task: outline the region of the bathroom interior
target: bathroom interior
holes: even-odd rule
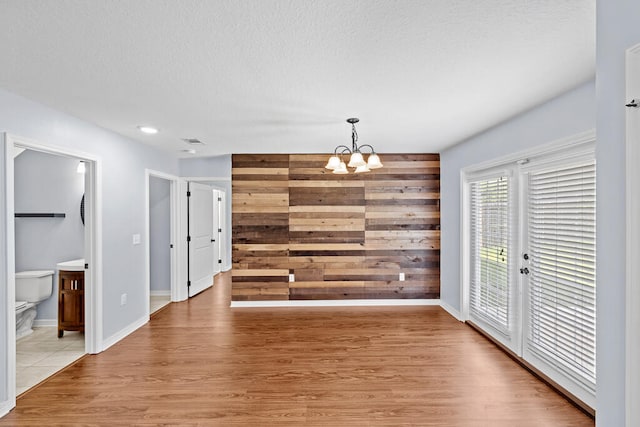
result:
[[[14,155],[15,249],[16,293],[16,391],[19,395],[85,354],[83,321],[84,317],[84,229],[81,211],[85,182],[82,164],[78,159],[16,148]],[[58,285],[61,276],[68,285],[63,285],[63,292],[59,292]],[[63,316],[59,319],[59,299],[62,300]],[[59,330],[59,320],[63,322]]]
[[[16,395],[20,395],[85,354],[84,315],[84,248],[85,236],[84,217],[85,163],[76,158],[15,147],[14,155],[15,251],[16,291]],[[158,273],[158,269],[169,268],[169,242],[170,228],[169,183],[164,180],[154,180],[150,183],[149,216],[152,235],[150,261],[151,272],[150,313],[155,312],[170,303],[170,289],[169,274]]]

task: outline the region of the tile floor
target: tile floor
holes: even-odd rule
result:
[[[152,314],[158,310],[171,302],[170,300],[170,296],[151,296],[150,299],[150,314]]]
[[[19,395],[73,362],[85,354],[84,334],[79,332],[65,331],[63,338],[57,339],[57,327],[39,327],[34,329],[33,333],[18,340],[16,344],[16,395]]]
[[[57,339],[57,327],[37,327],[32,334],[18,340],[16,344],[16,392],[17,396],[31,388],[81,357],[85,354],[84,333],[65,331],[63,338]],[[170,296],[152,296],[150,303],[150,312],[153,313],[166,305],[170,303]]]

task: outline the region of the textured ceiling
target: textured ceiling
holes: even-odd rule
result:
[[[595,0],[224,0],[148,0],[58,1],[0,0],[0,27],[3,33],[0,43],[0,87],[35,100],[140,141],[185,156],[178,151],[188,147],[181,138],[197,138],[206,143],[197,155],[262,152],[326,152],[350,140],[350,126],[344,119],[359,116],[359,142],[373,144],[378,152],[437,152],[593,78],[595,67]],[[141,135],[135,127],[146,123],[161,128],[156,136]]]

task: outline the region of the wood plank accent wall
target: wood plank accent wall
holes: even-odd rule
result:
[[[233,248],[232,297],[234,301],[267,300],[440,298],[440,269],[439,154],[381,154],[384,168],[361,174],[336,175],[325,169],[327,155],[292,154],[265,155],[232,155],[232,190]],[[288,282],[289,273],[295,274],[295,282]],[[405,273],[405,281],[399,281],[399,272]]]

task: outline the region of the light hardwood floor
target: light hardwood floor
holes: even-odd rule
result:
[[[171,304],[153,317],[151,322],[103,353],[85,357],[18,399],[17,408],[0,421],[0,425],[109,425],[254,426],[278,425],[301,426],[594,426],[594,421],[523,369],[478,333],[455,320],[439,307],[400,307],[228,309],[230,274],[219,275],[213,288],[186,302]]]

